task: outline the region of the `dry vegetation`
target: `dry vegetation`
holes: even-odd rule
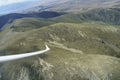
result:
[[[25,59],[14,61],[10,61],[12,62],[5,63],[1,66],[2,74],[2,79],[5,80],[20,80],[18,79],[27,80],[79,80],[119,80],[120,76],[119,77],[120,71],[120,58],[119,60],[120,54],[120,43],[119,39],[120,30],[119,26],[111,25],[99,22],[85,22],[80,24],[72,23],[60,23],[54,24],[37,29],[33,29],[28,31],[21,32],[17,32],[17,36],[12,35],[13,38],[14,36],[14,41],[12,44],[4,46],[4,50],[6,50],[6,54],[14,54],[18,53],[29,52],[44,49],[44,44],[47,43],[51,49],[52,50],[42,55],[37,55],[39,56],[32,57]],[[4,44],[4,45],[12,41],[8,40]],[[76,52],[73,50],[81,51],[83,53]],[[10,27],[8,30],[11,29]]]

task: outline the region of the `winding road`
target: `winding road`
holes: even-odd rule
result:
[[[44,50],[34,52],[21,54],[11,55],[4,56],[0,56],[0,62],[5,62],[15,60],[24,58],[33,56],[41,54],[46,52],[50,50],[50,49],[46,44],[46,49]]]

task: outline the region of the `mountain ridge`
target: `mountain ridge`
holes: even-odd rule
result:
[[[61,12],[44,11],[39,13],[35,13],[23,14],[15,14],[17,13],[13,14],[10,14],[2,16],[0,16],[0,19],[4,19],[5,20],[0,22],[0,27],[2,28],[6,23],[14,21],[16,19],[31,17],[38,18],[50,18],[45,20],[48,21],[48,20],[52,22],[70,22],[75,23],[73,22],[78,23],[85,21],[101,21],[107,23],[116,25],[120,25],[120,18],[119,20],[120,14],[120,8],[105,8],[107,9],[102,8],[98,8],[98,9],[89,10],[89,11],[81,13],[74,14]]]
[[[65,12],[63,11],[68,12],[76,13],[85,11],[97,8],[109,8],[117,6],[115,5],[120,5],[120,4],[119,0],[113,0],[115,1],[109,0],[110,1],[106,0],[91,0],[87,1],[79,0],[67,0],[61,1],[56,0],[52,1],[48,4],[44,4],[34,7],[36,8],[32,7],[34,8],[28,8],[28,10],[27,8],[28,12],[34,12],[35,11],[36,12],[48,10],[46,11],[54,11]],[[116,7],[119,7],[120,8],[119,6]]]
[[[11,55],[17,54],[26,53],[42,50],[44,49],[44,45],[46,44],[50,47],[50,51],[44,54],[18,60],[8,62],[0,64],[0,80],[119,80],[120,78],[120,21],[120,10],[119,6],[120,0],[88,0],[90,1],[82,0],[64,0],[60,1],[56,0],[50,0],[50,2],[40,5],[40,1],[32,6],[27,10],[21,13],[16,13],[5,15],[0,17],[0,23],[1,27],[0,36],[0,56]]]
[[[10,23],[16,19],[27,17],[31,17],[42,18],[51,18],[59,16],[64,14],[65,13],[61,13],[49,11],[42,11],[44,12],[36,13],[28,13],[26,14],[14,13],[1,16],[0,17],[1,20],[5,20],[3,21],[1,21],[0,24],[0,28],[2,28],[6,23]]]
[[[7,43],[12,42],[9,39],[3,44],[7,44],[5,48],[2,50],[6,49],[6,54],[13,54],[17,53],[19,54],[23,52],[29,52],[39,50],[44,48],[44,43],[47,43],[51,50],[43,55],[32,57],[26,59],[18,60],[6,63],[2,65],[2,73],[1,78],[4,80],[8,80],[6,79],[13,80],[23,79],[32,80],[40,80],[38,79],[45,80],[54,80],[52,79],[59,80],[67,80],[65,79],[74,80],[72,79],[78,80],[76,79],[85,80],[97,80],[102,79],[119,80],[120,58],[119,60],[120,55],[119,52],[115,51],[113,47],[109,45],[115,46],[120,49],[119,43],[120,44],[119,38],[120,28],[119,26],[113,26],[113,25],[96,22],[94,24],[89,22],[79,23],[57,23],[50,25],[37,29],[31,29],[31,31],[20,32],[16,32],[20,35],[18,36],[11,35],[13,36],[14,43],[10,44]],[[79,53],[68,50],[69,49],[75,50],[74,49],[82,51],[84,53]],[[62,49],[59,45],[63,45]],[[17,31],[12,31],[15,32]],[[59,74],[62,73],[64,74]]]

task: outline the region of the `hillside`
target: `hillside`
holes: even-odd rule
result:
[[[120,25],[120,8],[109,8],[103,9],[99,8],[97,9],[89,10],[89,11],[81,13],[73,14],[69,14],[63,15],[59,17],[54,18],[53,20],[57,22],[57,21],[60,22],[67,22],[74,23],[78,23],[86,21],[100,21],[111,24]]]
[[[37,5],[34,7],[29,8],[23,11],[24,13],[24,11],[27,12],[32,12],[47,11],[53,11],[66,12],[70,12],[75,13],[87,11],[92,9],[101,8],[114,8],[112,7],[118,8],[119,7],[120,8],[119,4],[120,6],[120,1],[118,0],[113,0],[115,1],[111,0],[86,0],[88,1],[84,0],[51,0],[48,4],[47,2],[39,5]],[[40,3],[40,1],[37,2]]]
[[[120,80],[120,0],[9,0],[5,1],[0,0],[0,5],[7,5],[0,7],[1,12],[0,15],[0,56],[10,55],[21,54],[38,51],[45,49],[45,45],[48,45],[51,50],[43,54],[26,58],[16,60],[7,62],[0,63],[0,80]],[[1,61],[1,56],[0,59]]]
[[[0,17],[1,21],[0,22],[0,28],[2,28],[5,24],[10,23],[17,19],[28,17],[41,18],[51,18],[59,16],[64,14],[65,13],[60,13],[49,11],[42,11],[44,12],[35,13],[37,12],[33,13],[28,13],[24,14],[18,13],[13,13],[1,16]]]
[[[120,54],[120,40],[119,42],[120,36],[120,27],[118,26],[103,23],[97,22],[91,23],[93,22],[84,22],[79,24],[77,23],[60,23],[48,25],[48,26],[23,32],[19,31],[14,31],[10,29],[12,28],[4,29],[7,30],[12,31],[12,34],[14,33],[15,35],[11,35],[12,39],[12,44],[9,39],[4,43],[1,45],[7,45],[1,48],[1,49],[6,52],[4,54],[14,54],[18,53],[36,51],[42,49],[44,49],[44,45],[46,42],[51,49],[52,50],[42,55],[37,55],[39,56],[32,57],[25,59],[4,63],[1,67],[2,73],[2,77],[0,77],[4,80],[20,80],[18,79],[27,80],[62,80],[67,80],[65,79],[72,80],[78,80],[76,79],[85,80],[119,80],[120,76],[119,77],[120,71],[120,58],[119,60]],[[4,37],[6,36],[5,34]]]
[[[21,16],[11,16],[9,18],[6,14],[3,18],[0,19],[4,19],[7,21],[1,21],[0,24],[1,22],[1,27],[7,23],[5,22],[10,22],[6,24],[11,24],[11,28],[15,27],[14,28],[14,30],[20,31],[20,30],[24,31],[25,30],[36,28],[41,28],[39,27],[46,26],[52,24],[61,22],[74,23],[89,22],[102,22],[114,25],[120,25],[120,9],[118,8],[110,8],[102,9],[98,8],[100,9],[94,9],[86,12],[74,14],[69,13],[67,14],[62,13],[48,12],[41,12],[40,15],[35,14],[33,15],[32,16],[32,17]],[[41,18],[36,18],[36,17],[40,17]],[[28,14],[27,16],[29,16]],[[12,20],[9,20],[10,19]]]

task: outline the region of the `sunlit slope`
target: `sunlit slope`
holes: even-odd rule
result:
[[[50,48],[53,49],[53,50],[43,55],[41,55],[37,57],[25,59],[17,61],[7,63],[3,65],[3,72],[2,76],[3,80],[8,80],[6,79],[13,80],[23,79],[26,80],[61,80],[61,79],[64,80],[68,79],[71,80],[78,80],[76,79],[85,80],[99,80],[103,79],[107,80],[119,80],[120,75],[119,77],[120,71],[119,73],[120,67],[120,59],[113,57],[102,55],[87,55],[85,54],[83,55],[75,53],[59,48]]]
[[[98,22],[86,22],[78,24],[72,23],[61,23],[53,24],[44,27],[22,32],[20,31],[16,31],[12,30],[12,32],[16,32],[20,35],[15,37],[14,39],[17,39],[12,44],[5,47],[4,50],[7,52],[4,54],[14,54],[28,52],[44,49],[44,45],[46,42],[51,49],[52,50],[45,54],[20,60],[9,62],[2,65],[2,76],[3,80],[16,80],[20,79],[27,80],[66,80],[66,79],[71,80],[79,80],[77,79],[84,80],[119,80],[120,76],[119,77],[120,71],[120,58],[119,60],[120,54],[120,26],[116,26]],[[9,42],[9,40],[6,41]]]
[[[25,16],[21,18],[16,19],[16,18],[11,21],[10,19],[9,22],[4,21],[3,21],[0,23],[4,22],[4,28],[5,27],[6,27],[5,25],[8,24],[8,23],[13,25],[14,28],[15,26],[14,30],[16,27],[18,32],[19,28],[19,27],[24,29],[27,29],[27,27],[30,28],[28,27],[34,28],[38,28],[42,26],[50,25],[50,24],[62,22],[77,23],[85,22],[85,21],[89,22],[94,21],[98,21],[110,24],[119,25],[120,25],[120,18],[119,20],[120,14],[120,8],[108,8],[104,9],[98,9],[90,10],[86,12],[74,14],[70,13],[66,14],[59,16],[61,15],[54,17],[45,19],[45,18],[35,18],[40,15],[36,14],[38,15],[33,15],[30,17],[25,17]],[[52,14],[52,11],[51,14],[49,14],[50,12],[49,13],[45,12],[42,13],[41,11],[41,15],[44,14],[44,17],[47,16],[51,15],[55,15],[54,13]],[[3,17],[9,18],[7,16],[7,15]],[[3,26],[0,26],[2,27],[3,27]]]
[[[53,20],[57,22],[67,22],[74,23],[78,23],[86,21],[100,21],[111,24],[120,25],[120,18],[119,20],[120,16],[120,8],[107,8],[103,9],[99,8],[100,9],[96,9],[90,10],[86,12],[74,14],[68,14],[57,17],[52,19]]]
[[[105,9],[96,9],[92,10],[82,13],[73,14],[69,13],[70,14],[65,14],[61,16],[53,18],[46,19],[40,18],[28,17],[28,18],[26,17],[18,19],[12,20],[14,21],[10,23],[6,23],[4,26],[4,27],[8,27],[6,25],[10,24],[11,25],[11,29],[13,29],[15,31],[27,31],[32,29],[39,28],[45,26],[47,26],[53,24],[62,22],[65,23],[75,23],[90,22],[103,22],[108,24],[119,25],[120,25],[120,18],[119,20],[120,14],[120,9],[118,8],[109,8]]]
[[[18,32],[18,31],[22,32],[20,31],[27,31],[32,29],[41,28],[41,27],[49,25],[55,23],[55,22],[45,19],[39,18],[34,18],[30,17],[32,18],[23,18],[15,20],[11,25],[11,29],[13,29],[13,30]]]

